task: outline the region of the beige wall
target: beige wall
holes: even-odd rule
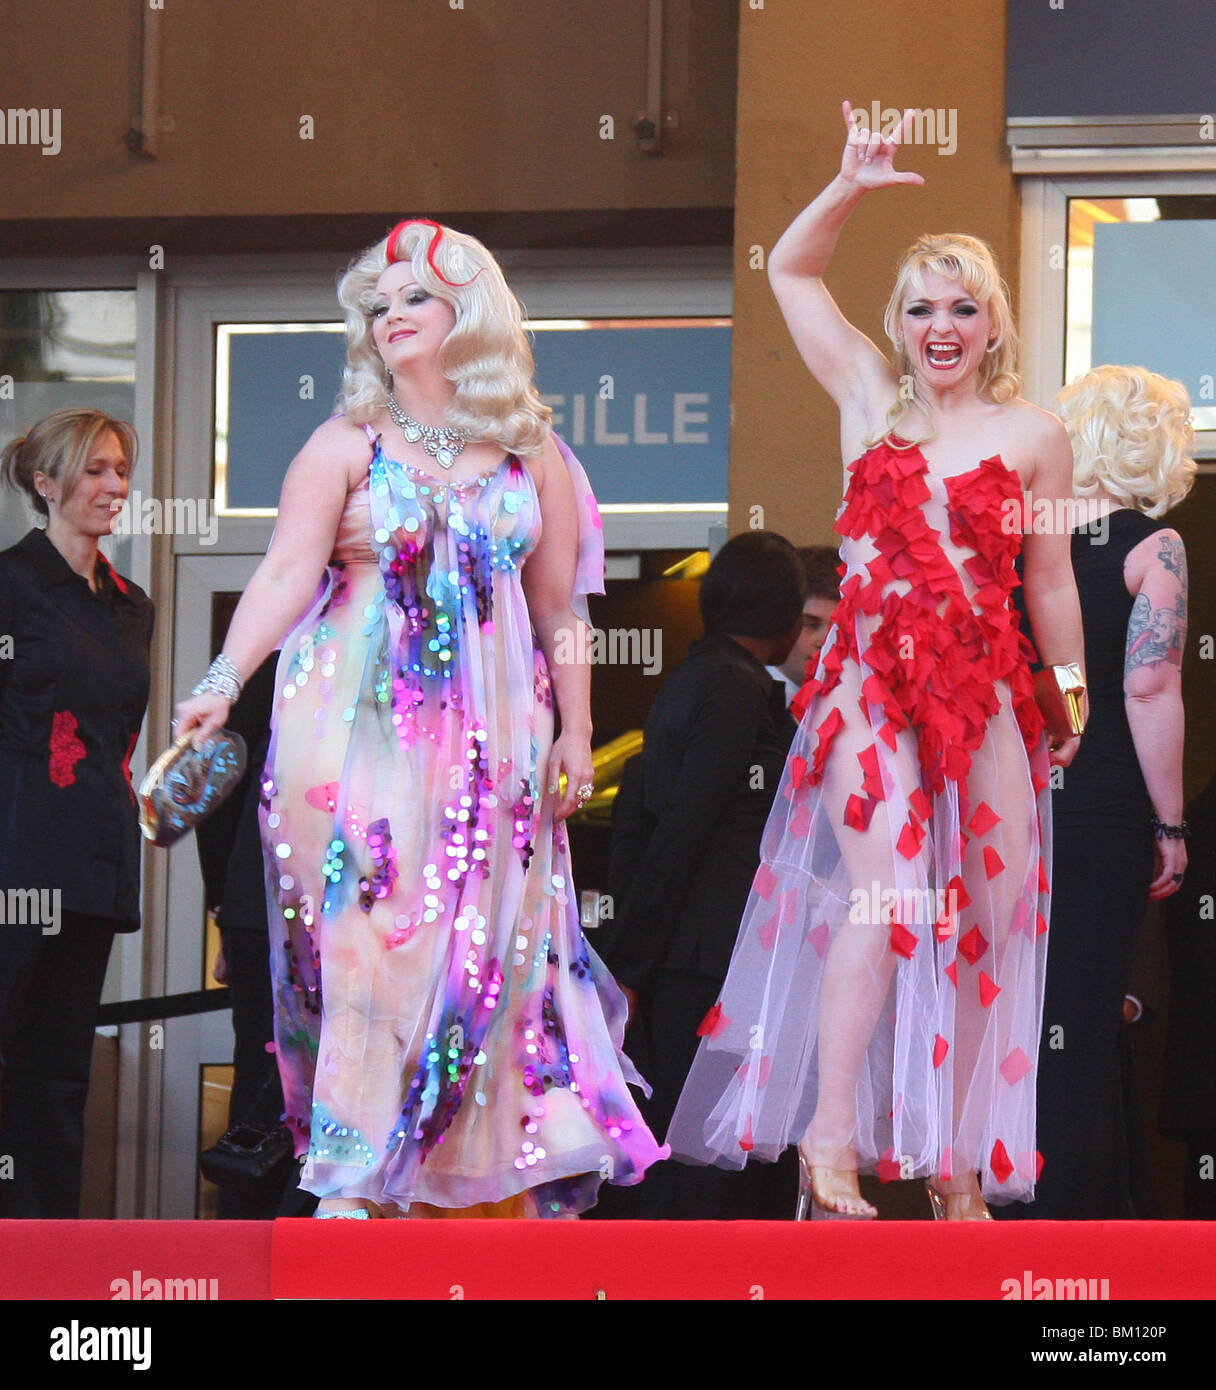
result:
[[[642,155],[631,130],[645,99],[646,0],[462,0],[345,0],[165,0],[158,18],[163,37],[161,108],[173,122],[156,161],[130,155],[121,142],[139,106],[142,0],[44,0],[28,5],[5,3],[5,107],[61,109],[62,151],[51,158],[28,146],[0,144],[0,219],[244,215],[385,211],[723,207],[732,202],[736,8],[733,0],[667,0],[664,101],[680,122],[666,132],[663,158]],[[314,117],[315,139],[300,139],[300,118]],[[614,117],[615,139],[599,137],[603,115]]]
[[[841,99],[863,107],[932,107],[957,111],[957,151],[945,156],[926,146],[909,148],[900,165],[924,174],[925,187],[882,190],[867,197],[846,229],[826,280],[846,316],[885,349],[880,320],[900,254],[921,233],[954,230],[975,234],[992,243],[1008,283],[1017,281],[1017,194],[1004,142],[1004,1],[950,7],[937,0],[905,0],[879,7],[839,0],[740,0],[733,401],[730,525],[733,532],[750,525],[750,507],[763,506],[764,524],[798,543],[834,542],[832,524],[841,493],[840,448],[836,408],[806,371],[789,338],[762,269],[751,268],[752,246],[769,249],[788,223],[837,172],[844,138]]]

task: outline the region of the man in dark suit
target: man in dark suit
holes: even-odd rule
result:
[[[806,576],[797,550],[776,534],[749,531],[725,543],[702,581],[700,604],[706,631],[661,688],[647,720],[643,753],[627,766],[614,808],[612,861],[608,883],[616,912],[606,935],[605,959],[632,1002],[626,1049],[654,1089],[643,1115],[656,1134],[665,1133],[698,1043],[698,1027],[720,992],[759,857],[760,841],[795,729],[780,689],[763,668],[784,660],[800,631]],[[738,1174],[665,1162],[656,1166],[639,1188],[616,1189],[601,1202],[602,1216],[703,1219],[792,1215],[797,1181],[793,1168],[755,1164]],[[781,1195],[771,1194],[775,1175]]]

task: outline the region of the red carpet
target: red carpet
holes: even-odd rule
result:
[[[113,1299],[136,1290],[136,1297],[311,1298],[489,1299],[1000,1299],[1007,1296],[1108,1297],[1112,1300],[1201,1299],[1216,1297],[1216,1223],[1016,1223],[937,1226],[927,1222],[821,1223],[706,1223],[450,1221],[295,1222],[0,1222],[0,1298]]]

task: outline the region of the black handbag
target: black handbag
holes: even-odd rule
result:
[[[289,1130],[280,1123],[264,1118],[267,1103],[277,1099],[278,1074],[272,1070],[251,1105],[246,1119],[231,1126],[215,1145],[199,1154],[199,1165],[204,1177],[218,1186],[250,1199],[267,1199],[275,1195],[275,1189],[281,1187],[293,1158],[293,1142]]]

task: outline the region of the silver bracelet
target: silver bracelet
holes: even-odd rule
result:
[[[204,677],[191,691],[192,697],[205,693],[217,693],[231,704],[235,704],[244,685],[236,665],[223,653],[215,658]]]

